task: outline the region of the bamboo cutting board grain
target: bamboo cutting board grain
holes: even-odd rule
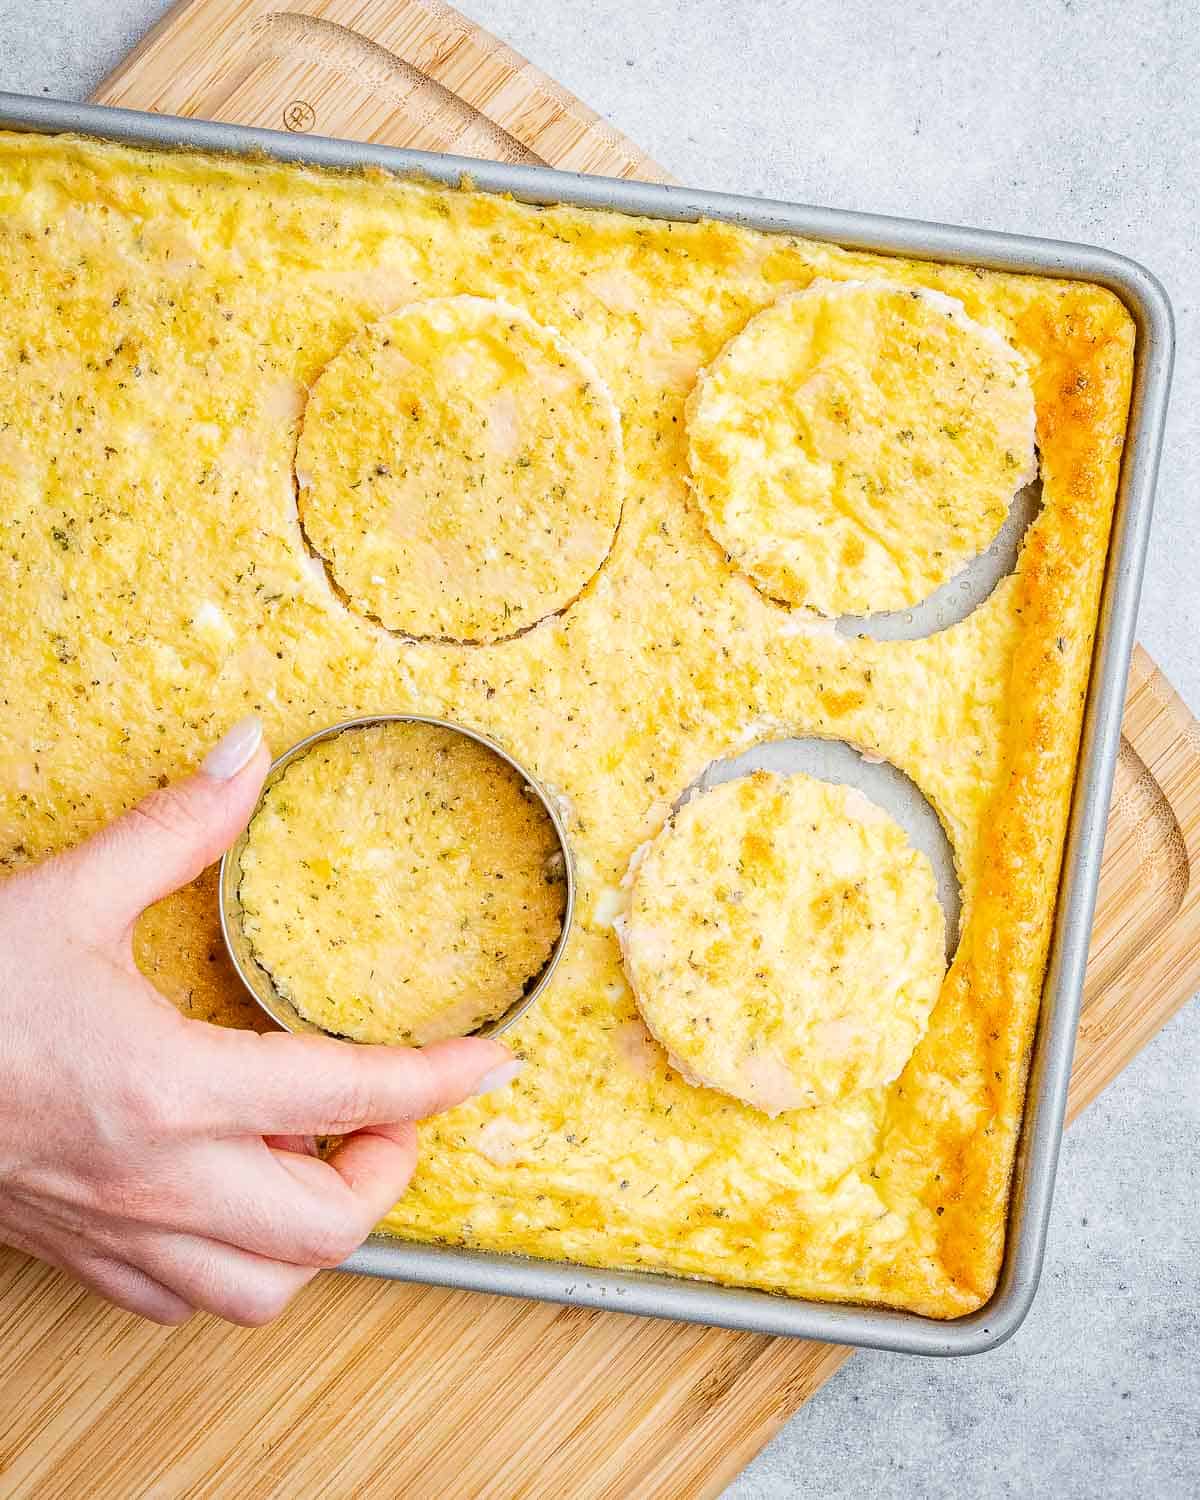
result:
[[[106,1307],[47,1268],[7,1251],[0,1258],[0,1492],[6,1497],[164,1498],[414,1497],[418,1500],[585,1500],[713,1496],[849,1355],[841,1348],[328,1274],[309,1287],[283,1319],[264,1331],[235,1330],[203,1317],[178,1330],[161,1330]],[[647,156],[524,60],[436,0],[183,0],[98,91],[100,102],[630,176],[663,177]],[[1142,651],[1133,664],[1070,1102],[1072,1117],[1095,1097],[1200,983],[1200,727]]]

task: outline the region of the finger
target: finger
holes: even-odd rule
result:
[[[511,1083],[522,1064],[501,1044],[481,1038],[456,1038],[420,1049],[357,1045],[320,1036],[252,1032],[207,1026],[212,1063],[196,1071],[203,1080],[203,1095],[194,1100],[193,1118],[204,1112],[211,1128],[223,1131],[297,1135],[346,1134],[366,1126],[421,1119],[455,1106],[467,1098]]]
[[[269,764],[260,722],[253,716],[236,724],[213,749],[194,776],[155,791],[88,841],[44,866],[45,878],[57,875],[71,881],[73,913],[102,935],[120,937],[145,907],[192,880],[227,849],[250,818]]]
[[[124,1217],[101,1231],[100,1249],[115,1258],[126,1254],[130,1236],[178,1233],[217,1241],[259,1257],[313,1267],[336,1266],[363,1241],[374,1222],[330,1164],[306,1154],[269,1149],[259,1136],[193,1144],[186,1152],[175,1153],[170,1176],[157,1179],[148,1210]]]
[[[243,1326],[260,1326],[278,1317],[298,1290],[317,1274],[318,1267],[293,1265],[269,1259],[201,1236],[150,1231],[131,1236],[128,1252],[131,1263],[190,1306]]]
[[[164,1325],[177,1325],[189,1320],[194,1309],[188,1302],[136,1267],[102,1257],[84,1257],[70,1267],[71,1273],[92,1292],[123,1309]]]
[[[322,1198],[326,1225],[332,1213],[335,1227],[327,1229],[322,1240],[316,1236],[314,1220],[305,1226],[298,1251],[286,1253],[286,1257],[299,1263],[331,1268],[341,1264],[365,1241],[382,1217],[393,1207],[407,1189],[417,1162],[417,1132],[415,1125],[405,1122],[363,1129],[345,1138],[326,1160],[283,1152],[272,1152],[279,1169],[294,1177],[303,1189]]]
[[[383,1216],[392,1208],[408,1187],[417,1163],[417,1134],[413,1124],[402,1123],[364,1129],[348,1137],[328,1159],[328,1165],[336,1171],[357,1201],[362,1215],[360,1243]]]
[[[302,1152],[271,1150],[256,1136],[238,1142],[221,1142],[223,1152],[214,1152],[207,1183],[190,1182],[186,1210],[175,1213],[162,1229],[182,1230],[296,1266],[337,1267],[364,1242],[378,1220],[407,1187],[411,1165],[393,1195],[377,1212],[374,1198],[364,1203],[332,1163]]]
[[[351,1134],[326,1161],[308,1153],[268,1148],[255,1138],[252,1147],[262,1152],[261,1159],[252,1159],[250,1142],[237,1143],[242,1160],[236,1171],[223,1170],[218,1181],[238,1183],[238,1194],[210,1193],[197,1200],[203,1211],[198,1216],[182,1215],[169,1226],[219,1240],[255,1254],[305,1267],[335,1268],[358,1248],[407,1188],[417,1160],[416,1126],[403,1123]]]

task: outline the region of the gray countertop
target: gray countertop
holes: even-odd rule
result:
[[[696,185],[1093,241],[1141,259],[1165,280],[1177,313],[1180,354],[1139,635],[1194,709],[1200,712],[1200,470],[1197,282],[1200,278],[1200,9],[1193,0],[979,0],[974,4],[840,0],[462,0],[467,11],[578,93],[683,180]],[[729,1488],[730,1500],[782,1500],[786,1496],[955,1497],[1190,1497],[1200,1492],[1200,1292],[1200,1169],[1200,1009],[1194,1003],[1175,1019],[1068,1135],[1042,1289],[1028,1322],[1012,1342],[985,1357],[944,1363],[860,1352]],[[167,7],[162,0],[0,0],[0,88],[81,98]]]

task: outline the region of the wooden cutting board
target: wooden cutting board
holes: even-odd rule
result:
[[[576,1499],[714,1496],[848,1356],[847,1349],[336,1275],[321,1276],[278,1323],[263,1331],[234,1330],[203,1317],[178,1330],[161,1330],[106,1307],[57,1274],[12,1252],[0,1253],[0,1492],[7,1497],[281,1497]],[[438,0],[182,0],[96,93],[100,102],[630,176],[663,177],[653,162],[550,79]],[[1200,984],[1200,737],[1200,726],[1140,649],[1133,663],[1070,1104],[1077,1115]]]

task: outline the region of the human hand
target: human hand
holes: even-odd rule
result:
[[[466,1037],[421,1049],[359,1046],[323,1037],[232,1030],[186,1019],[142,977],[133,960],[130,935],[141,909],[192,879],[230,845],[251,814],[269,762],[257,719],[231,729],[193,777],[155,793],[95,837],[0,884],[0,1240],[69,1271],[100,1296],[162,1323],[179,1323],[198,1308],[246,1325],[268,1322],[320,1268],[335,1266],[357,1247],[406,1187],[417,1160],[414,1121],[511,1081],[520,1065],[498,1042]],[[312,1136],[347,1137],[328,1161],[313,1155]]]

